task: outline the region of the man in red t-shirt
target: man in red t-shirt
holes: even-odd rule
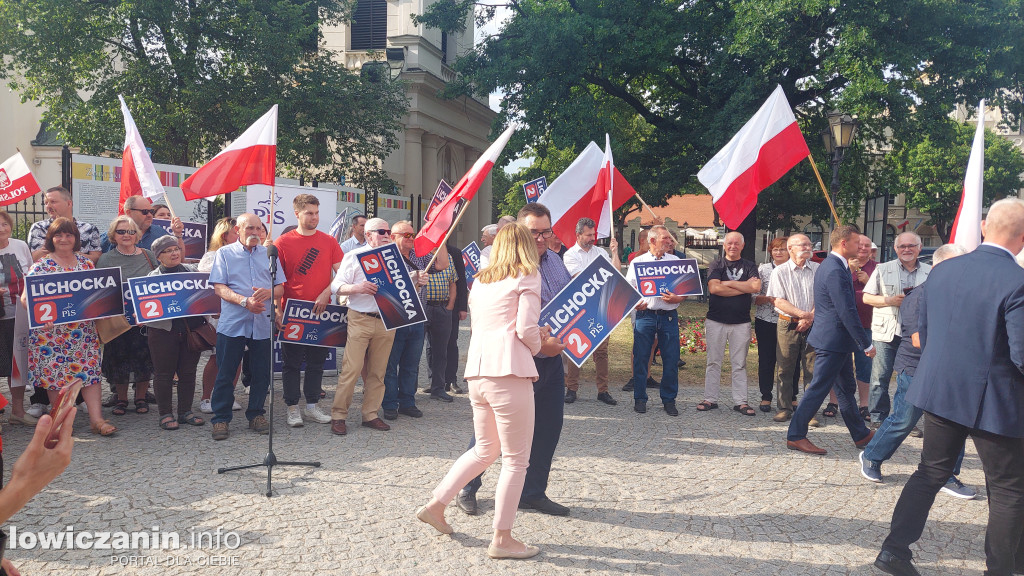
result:
[[[322,313],[331,300],[330,284],[342,261],[342,251],[337,241],[332,237],[316,229],[319,222],[319,200],[311,194],[299,194],[294,199],[293,206],[298,224],[296,229],[281,235],[274,243],[278,250],[279,261],[286,278],[282,304],[289,299],[313,301],[315,314]],[[331,348],[325,347],[281,342],[283,395],[287,408],[287,424],[292,427],[303,427],[303,414],[299,411],[300,388],[300,367],[305,360],[305,382],[301,393],[306,399],[305,418],[314,422],[330,424],[331,416],[320,411],[318,404],[320,397],[324,363]]]

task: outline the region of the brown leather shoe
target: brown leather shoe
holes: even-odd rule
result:
[[[865,448],[870,442],[875,434],[875,430],[869,430],[869,434],[860,440],[855,442],[855,446],[860,449]]]
[[[347,433],[346,421],[342,420],[331,420],[331,432],[336,435],[346,435]]]
[[[362,426],[374,429],[380,431],[387,431],[391,429],[391,427],[378,417],[374,419],[369,421],[362,422]]]
[[[787,441],[787,448],[815,455],[825,455],[827,451],[816,446],[805,438],[797,441]]]

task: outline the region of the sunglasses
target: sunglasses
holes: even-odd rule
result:
[[[116,228],[115,233],[119,235],[128,235],[132,236],[136,235],[136,231],[135,230],[125,229],[117,229]]]
[[[393,237],[401,238],[410,239],[415,237],[415,233],[394,233],[390,235]]]
[[[369,230],[369,232],[374,232],[378,234],[379,235],[390,235],[390,230],[386,229],[376,229],[374,230]]]
[[[130,210],[137,211],[144,215],[154,215],[156,212],[156,210],[150,209],[128,209]]]

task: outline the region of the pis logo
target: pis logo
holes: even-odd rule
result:
[[[375,255],[370,255],[361,259],[361,263],[366,274],[374,274],[379,272],[383,269],[379,258]]]
[[[6,189],[11,185],[11,181],[4,168],[0,168],[0,189]]]

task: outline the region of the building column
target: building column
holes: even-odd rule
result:
[[[439,182],[438,169],[438,151],[440,143],[440,139],[436,134],[426,133],[422,137],[422,188],[419,194],[422,194],[424,204],[429,205],[430,202]],[[418,229],[422,223],[414,221],[414,229]],[[455,183],[449,183],[451,186]]]
[[[480,231],[482,227],[490,223],[491,202],[490,185],[490,177],[488,177],[478,190],[474,199],[475,210],[467,214],[462,223],[461,238],[461,246],[467,245],[473,241],[479,241]],[[480,156],[481,152],[467,146],[464,150],[464,170],[469,171]]]
[[[407,198],[413,195],[422,193],[423,187],[423,173],[422,138],[424,130],[416,128],[406,128],[405,136],[404,187],[401,194]]]

